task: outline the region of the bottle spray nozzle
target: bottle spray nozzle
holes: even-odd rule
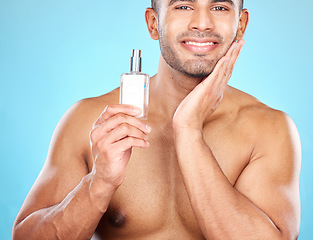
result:
[[[132,54],[132,56],[130,62],[130,71],[133,72],[141,72],[142,59],[141,58],[141,50],[135,49],[133,49]]]
[[[135,49],[133,49],[132,53],[132,57],[141,57],[141,50]]]

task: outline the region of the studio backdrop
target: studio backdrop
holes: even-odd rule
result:
[[[150,6],[150,0],[113,1],[99,0],[88,1],[84,0],[51,1],[47,0],[0,0],[0,151],[1,155],[0,194],[0,239],[10,239],[13,222],[27,194],[44,164],[53,131],[64,112],[74,103],[83,98],[101,95],[119,86],[120,74],[129,70],[129,57],[133,48],[142,49],[143,71],[151,76],[156,73],[160,54],[158,41],[151,40],[145,25],[144,14],[145,8]],[[300,240],[312,239],[313,219],[313,193],[312,189],[313,177],[313,93],[312,60],[313,52],[312,41],[313,37],[312,16],[313,2],[309,0],[297,2],[289,0],[245,0],[245,6],[250,12],[250,21],[245,38],[246,42],[230,81],[230,85],[250,94],[271,107],[284,111],[290,115],[297,125],[301,137],[303,157],[300,183],[302,210]]]

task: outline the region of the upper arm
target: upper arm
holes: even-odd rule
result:
[[[263,119],[259,122],[257,137],[256,145],[253,151],[252,158],[250,162],[237,180],[235,188],[248,198],[260,209],[267,215],[287,239],[296,238],[299,233],[300,223],[300,207],[299,184],[299,179],[301,163],[301,149],[299,136],[296,127],[291,119],[283,113],[279,112],[275,112],[270,118]]]
[[[37,210],[53,206],[61,202],[69,192],[73,190],[75,187],[88,172],[86,161],[86,156],[89,145],[89,132],[91,127],[82,116],[83,116],[86,106],[86,99],[73,105],[63,116],[55,130],[51,141],[47,158],[43,168],[25,200],[23,205],[17,217],[15,225],[17,224],[29,215]]]

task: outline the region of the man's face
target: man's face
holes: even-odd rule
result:
[[[188,76],[199,78],[203,78],[209,75],[213,70],[219,59],[224,56],[231,45],[236,39],[240,12],[239,7],[239,0],[228,1],[204,0],[161,0],[159,11],[159,24],[158,28],[160,41],[161,53],[165,61],[174,69]]]

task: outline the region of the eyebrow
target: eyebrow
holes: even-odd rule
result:
[[[169,6],[177,2],[197,2],[197,0],[170,0],[169,4],[167,5]]]
[[[167,5],[169,6],[175,3],[176,2],[196,2],[199,0],[170,0],[169,4]],[[211,4],[212,3],[224,2],[229,3],[233,6],[235,6],[234,2],[232,1],[234,0],[210,0]]]
[[[233,6],[235,6],[235,4],[233,0],[211,0],[212,3],[223,2],[229,3]]]

